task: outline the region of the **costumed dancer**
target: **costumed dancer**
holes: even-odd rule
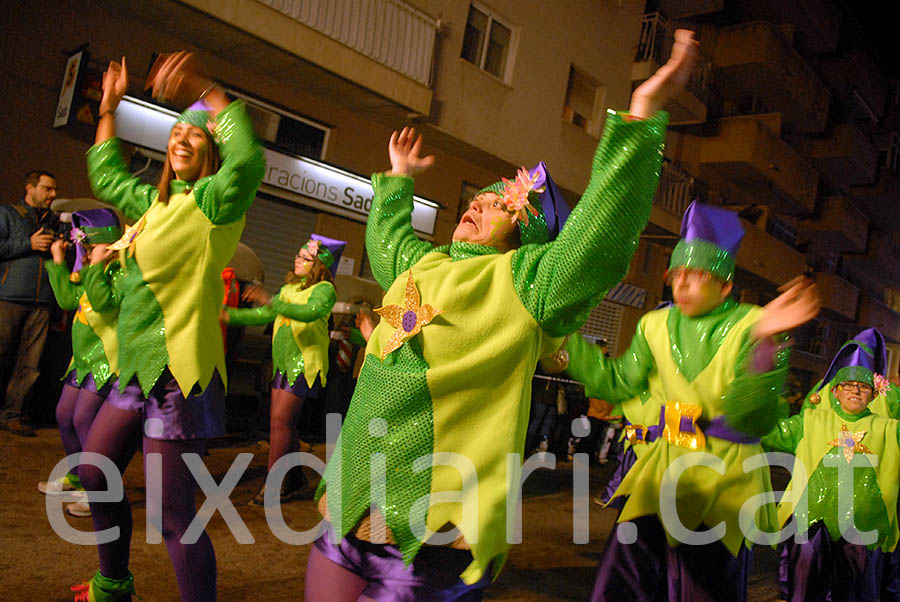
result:
[[[871,328],[843,345],[832,361],[818,391],[820,409],[808,409],[797,415],[779,420],[776,428],[762,439],[764,446],[770,450],[794,453],[796,457],[791,481],[778,508],[778,519],[783,527],[793,515],[798,534],[808,538],[802,543],[793,538],[787,541],[788,569],[788,599],[795,602],[810,600],[840,600],[844,602],[898,599],[897,593],[882,595],[882,563],[895,548],[898,540],[897,510],[900,464],[900,422],[874,414],[870,405],[875,396],[887,393],[888,382],[875,371],[884,367],[884,341]],[[865,531],[871,537],[870,542],[859,538]]]
[[[611,360],[577,336],[566,343],[570,356],[569,373],[595,394],[612,401],[628,399],[645,391],[654,375],[659,378],[659,398],[665,402],[658,415],[659,434],[624,477],[614,496],[627,496],[599,566],[592,597],[593,601],[662,599],[668,596],[669,601],[744,600],[751,551],[738,523],[739,509],[749,496],[771,490],[768,466],[745,473],[743,461],[762,452],[758,439],[774,426],[776,405],[787,367],[787,351],[772,338],[811,319],[819,309],[814,283],[800,278],[782,288],[787,290],[764,308],[730,300],[737,249],[744,232],[736,213],[693,202],[682,220],[681,237],[673,252],[666,278],[672,289],[674,306],[643,315],[629,349],[620,357]],[[662,518],[676,512],[684,529],[695,531],[724,523],[725,531],[718,540],[701,546],[679,541]],[[679,459],[687,463],[678,480],[674,497],[660,496],[670,464]],[[701,450],[720,459],[715,469],[693,465],[684,456]],[[756,514],[757,525],[764,530],[775,525],[774,509],[767,505]]]
[[[295,256],[293,270],[287,273],[284,285],[276,296],[270,298],[261,288],[247,288],[244,298],[265,304],[259,307],[242,309],[228,308],[223,312],[223,322],[240,326],[275,323],[272,338],[273,380],[271,392],[270,425],[270,442],[267,471],[271,470],[276,461],[287,454],[298,450],[297,423],[305,400],[317,398],[321,387],[325,386],[329,366],[328,349],[330,340],[328,322],[336,297],[333,279],[345,242],[313,234]],[[296,497],[308,497],[312,495],[300,466],[291,471],[281,485],[280,501],[284,502]],[[264,501],[265,484],[250,503],[262,505]]]
[[[225,362],[219,313],[224,293],[221,273],[233,255],[264,171],[264,159],[242,101],[231,102],[220,88],[194,67],[192,55],[181,52],[159,58],[149,79],[154,96],[180,105],[202,99],[180,115],[169,135],[166,158],[159,186],[146,185],[128,172],[115,131],[114,112],[127,88],[126,63],[111,63],[104,76],[96,143],[87,153],[89,177],[97,197],[121,209],[135,223],[112,248],[124,257],[121,293],[109,290],[109,282],[92,268],[85,274],[85,286],[95,311],[118,310],[119,378],[92,425],[84,450],[105,455],[123,472],[140,444],[145,456],[161,457],[162,507],[156,507],[149,494],[147,514],[161,520],[162,532],[175,572],[182,600],[207,601],[216,598],[216,562],[211,542],[205,531],[194,544],[180,541],[195,515],[195,481],[181,454],[203,454],[207,439],[224,433]],[[100,568],[91,581],[79,586],[78,600],[105,601],[128,600],[133,590],[133,578],[128,569],[132,521],[130,506],[126,498],[118,502],[89,502],[96,532],[116,526],[121,532],[116,540],[98,545]],[[87,491],[107,490],[106,478],[98,467],[83,464],[78,471]]]
[[[889,418],[900,418],[900,388],[886,379],[887,361],[886,347],[883,335],[876,328],[869,328],[862,331],[843,344],[836,356],[853,351],[866,357],[873,370],[874,397],[867,407],[873,414]],[[882,600],[900,600],[900,549],[885,555],[880,549],[870,550],[863,583],[862,600],[877,600],[880,591]],[[839,383],[833,379],[829,382],[820,379],[804,398],[801,412],[818,408],[831,411],[837,402],[833,394]],[[788,599],[790,588],[790,576],[789,563],[790,548],[789,541],[779,545],[779,589],[783,598]]]
[[[93,311],[81,281],[81,271],[86,259],[95,253],[102,255],[107,245],[119,239],[122,233],[118,218],[114,211],[106,208],[73,212],[70,236],[77,248],[74,268],[70,274],[66,264],[65,249],[67,245],[63,239],[56,239],[51,246],[52,259],[45,262],[48,277],[58,304],[64,310],[75,310],[72,326],[72,360],[64,378],[64,384],[56,409],[56,418],[65,452],[67,456],[81,451],[91,424],[109,392],[116,375],[118,354],[115,317]],[[66,475],[54,481],[38,483],[38,489],[44,494],[58,494],[85,491],[78,477],[78,466],[72,466]],[[66,506],[66,512],[74,516],[85,517],[90,516],[89,506],[82,495],[76,502]],[[119,274],[118,264],[109,267],[112,274]]]
[[[350,408],[319,489],[319,507],[331,527],[313,546],[307,567],[306,598],[312,600],[481,600],[483,590],[502,568],[509,548],[506,526],[508,498],[517,499],[521,460],[511,463],[508,454],[522,454],[527,429],[531,380],[539,359],[559,349],[562,337],[576,330],[608,289],[626,273],[639,234],[646,224],[658,177],[667,116],[657,110],[684,84],[697,56],[692,33],[679,30],[669,63],[633,92],[630,115],[612,112],[595,155],[589,185],[567,222],[568,207],[541,162],[533,171],[520,170],[515,182],[498,182],[478,193],[461,219],[448,246],[435,247],[417,238],[412,230],[413,176],[432,164],[433,157],[422,158],[414,130],[393,133],[389,147],[392,171],[372,176],[375,196],[366,231],[367,250],[375,278],[387,292],[378,312],[382,319],[372,334]]]
[[[613,407],[610,415],[621,415],[625,421],[623,432],[624,443],[622,456],[602,495],[594,499],[597,503],[620,510],[623,506],[626,498],[622,496],[616,497],[615,493],[625,476],[631,469],[650,443],[654,442],[661,431],[658,422],[660,410],[664,403],[661,394],[658,376],[653,375],[648,378],[648,387],[644,392]]]

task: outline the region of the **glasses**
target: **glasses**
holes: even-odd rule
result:
[[[665,279],[665,283],[670,286],[677,280],[683,276],[688,284],[695,282],[702,284],[712,280],[712,274],[705,270],[678,267],[670,270],[666,273]]]
[[[860,393],[870,393],[873,391],[873,387],[863,383],[855,382],[846,382],[840,384],[841,389],[847,391],[856,391]]]

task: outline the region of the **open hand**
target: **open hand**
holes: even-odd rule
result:
[[[45,252],[49,250],[54,239],[54,236],[52,232],[47,232],[41,227],[35,232],[30,237],[32,251]]]
[[[401,132],[394,131],[389,142],[389,155],[392,167],[391,175],[400,175],[413,176],[429,168],[434,162],[434,155],[420,157],[422,138],[420,134],[417,139],[415,129],[404,127]]]
[[[674,32],[674,42],[669,60],[648,79],[644,82],[633,92],[629,112],[632,116],[641,119],[650,117],[658,111],[682,88],[686,85],[699,57],[699,44],[694,37],[694,32],[686,29],[679,29]]]
[[[241,294],[241,299],[260,305],[265,305],[271,300],[271,296],[266,291],[260,287],[249,285],[244,288]]]
[[[778,289],[781,294],[763,308],[763,315],[753,328],[753,337],[758,340],[791,330],[809,321],[818,314],[821,304],[816,285],[813,280],[805,276],[798,276]]]
[[[126,61],[124,55],[119,63],[112,60],[103,74],[102,84],[103,92],[99,109],[101,115],[114,112],[127,91],[128,83],[128,75]]]
[[[152,96],[159,101],[181,106],[186,106],[197,100],[213,83],[202,68],[194,53],[183,51],[159,55],[153,65],[146,81],[145,89],[152,89]]]

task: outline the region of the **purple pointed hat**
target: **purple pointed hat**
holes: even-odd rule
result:
[[[832,381],[836,383],[851,381],[862,382],[874,387],[874,374],[884,375],[887,363],[886,347],[883,335],[876,328],[868,328],[859,333],[853,338],[844,343],[834,357],[821,383],[819,390]]]
[[[77,272],[83,267],[86,251],[84,245],[88,243],[112,243],[121,238],[122,232],[118,217],[112,209],[100,208],[73,212],[72,217],[72,229],[70,233],[70,238],[76,245],[76,259],[73,269]]]
[[[671,256],[669,269],[683,267],[704,270],[725,281],[730,281],[733,277],[736,257],[740,243],[744,235],[744,229],[737,214],[728,210],[694,201],[685,212],[681,226],[681,238]]]
[[[530,176],[534,179],[534,188],[528,193],[529,203],[538,211],[538,215],[531,215],[526,226],[523,219],[518,221],[522,244],[537,243],[544,243],[554,240],[559,234],[571,211],[562,193],[550,176],[546,164],[542,161],[528,171]],[[505,184],[502,180],[480,190],[477,194],[484,192],[492,192],[503,195]]]
[[[317,256],[335,277],[342,254],[346,247],[346,241],[337,240],[314,233],[310,235],[310,240],[320,242],[319,249]],[[304,247],[308,246],[307,242]]]

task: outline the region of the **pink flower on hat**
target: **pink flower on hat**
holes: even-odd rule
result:
[[[522,167],[518,171],[514,182],[502,177],[504,188],[502,191],[502,197],[507,210],[511,213],[513,222],[517,221],[521,218],[526,226],[528,225],[528,213],[537,216],[538,212],[530,203],[528,199],[529,192],[533,190],[539,194],[544,190],[535,188],[536,182],[534,177],[530,174],[526,168]]]

